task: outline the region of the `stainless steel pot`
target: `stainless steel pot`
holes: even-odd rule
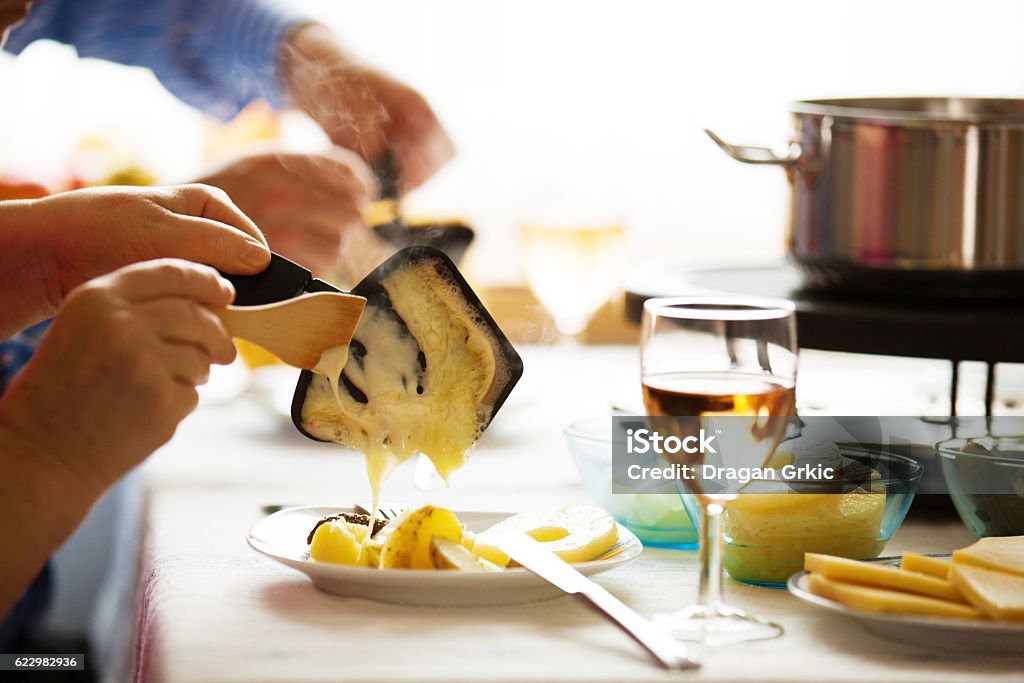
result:
[[[788,255],[802,268],[809,286],[919,294],[1024,297],[1024,100],[955,98],[871,98],[798,101],[790,107],[796,131],[785,154],[767,148],[730,145],[709,130],[708,135],[730,156],[745,163],[779,165],[786,169],[791,186],[787,239]]]

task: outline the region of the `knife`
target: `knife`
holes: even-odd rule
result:
[[[498,539],[498,547],[510,557],[539,577],[547,581],[564,592],[581,598],[594,608],[602,612],[657,659],[666,668],[672,670],[698,669],[701,664],[690,655],[686,647],[666,633],[660,630],[615,597],[601,586],[587,578],[559,557],[542,546],[539,542],[520,532],[509,532]]]

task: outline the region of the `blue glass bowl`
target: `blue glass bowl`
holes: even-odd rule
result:
[[[577,421],[563,430],[572,456],[581,476],[583,486],[594,501],[635,534],[645,545],[678,549],[695,549],[698,544],[697,533],[678,494],[652,493],[616,494],[612,492],[612,421],[610,416]]]
[[[743,493],[727,504],[723,519],[724,565],[732,578],[750,584],[783,587],[790,576],[803,569],[805,552],[821,553],[856,559],[872,559],[878,557],[904,520],[912,502],[922,475],[921,465],[913,459],[878,448],[869,448],[855,444],[838,444],[844,456],[871,466],[881,475],[865,486],[869,491],[842,493],[822,493],[822,482],[789,482],[787,493]],[[695,495],[687,493],[682,496],[684,507],[698,525],[702,510]]]
[[[1024,436],[1009,437],[985,437],[977,439],[953,439],[942,442],[936,446],[944,478],[954,505],[963,521],[976,537],[1024,535]]]

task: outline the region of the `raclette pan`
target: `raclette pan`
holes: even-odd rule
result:
[[[487,337],[495,357],[496,376],[484,400],[489,423],[508,397],[523,372],[522,360],[451,259],[443,252],[430,246],[414,246],[400,250],[376,268],[351,290],[352,294],[365,297],[367,302],[361,322],[374,313],[391,316],[396,320],[398,333],[415,337],[393,307],[386,288],[389,279],[406,270],[421,271],[425,281],[444,283],[448,292]],[[310,271],[274,253],[271,263],[264,272],[253,276],[224,275],[234,284],[236,291],[235,305],[258,305],[286,299],[309,292],[341,291],[329,283],[312,277]],[[307,431],[302,419],[302,409],[315,374],[304,369],[300,374],[292,401],[291,414],[293,423],[300,432],[311,439],[325,441]],[[371,343],[367,344],[354,338],[350,348],[349,365],[362,362],[367,355],[375,353]],[[355,387],[343,371],[341,380],[354,399],[360,400],[361,391]],[[425,355],[421,350],[418,358],[421,373],[429,373]],[[357,327],[355,338],[361,338]],[[450,303],[444,297],[441,302]]]

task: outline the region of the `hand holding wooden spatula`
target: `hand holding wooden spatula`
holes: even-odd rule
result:
[[[303,369],[314,369],[326,349],[346,345],[350,342],[366,302],[364,297],[341,293],[317,292],[277,302],[253,306],[229,306],[216,312],[231,335],[255,343],[272,353],[285,363]]]

